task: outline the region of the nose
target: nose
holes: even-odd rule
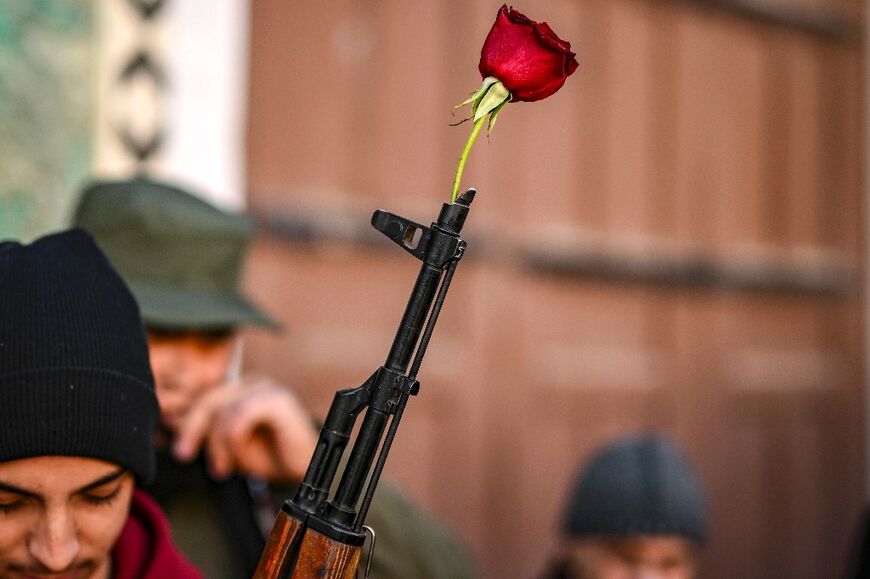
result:
[[[163,346],[152,348],[150,360],[155,380],[159,393],[173,393],[191,390],[196,381],[197,373],[191,358],[183,348]]]
[[[176,377],[183,368],[179,354],[171,348],[164,346],[150,346],[150,361],[155,380],[158,386],[166,390],[172,390],[176,389]]]
[[[45,516],[28,542],[29,554],[51,572],[62,572],[71,566],[79,552],[80,546],[74,521],[67,509],[59,508],[47,511]]]

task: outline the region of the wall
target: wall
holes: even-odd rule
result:
[[[613,436],[652,428],[670,434],[688,451],[709,487],[713,531],[703,559],[703,577],[814,578],[838,574],[864,497],[864,181],[863,56],[857,30],[863,6],[857,2],[680,2],[564,0],[517,7],[547,22],[577,50],[582,67],[553,98],[536,104],[512,104],[503,112],[489,144],[483,138],[472,154],[465,180],[480,190],[466,230],[470,243],[421,374],[423,392],[409,406],[386,470],[409,494],[451,523],[473,545],[484,577],[531,577],[540,572],[556,544],[557,516],[576,465]],[[288,326],[282,335],[252,334],[247,364],[282,376],[320,414],[337,388],[358,385],[383,361],[417,269],[411,259],[367,231],[370,212],[379,206],[426,223],[448,196],[451,176],[468,128],[449,127],[451,107],[477,86],[478,51],[500,2],[284,2],[264,0],[252,5],[248,140],[249,204],[264,226],[248,275],[249,291]]]

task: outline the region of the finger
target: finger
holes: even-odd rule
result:
[[[192,460],[199,452],[209,432],[217,410],[230,401],[233,397],[238,396],[238,392],[221,388],[217,388],[199,397],[182,419],[177,430],[175,443],[173,445],[173,453],[178,460],[187,461]]]
[[[299,418],[288,412],[287,396],[274,396],[274,393],[262,392],[237,402],[232,408],[232,412],[220,413],[221,429],[225,434],[227,445],[232,453],[236,467],[247,474],[259,476],[275,481],[299,481],[304,473],[310,453],[304,457],[305,465],[299,466],[292,462],[298,455],[299,442],[288,436],[288,429],[292,432]],[[302,422],[309,423],[307,416],[302,415]]]
[[[209,430],[207,434],[206,454],[208,467],[212,477],[219,479],[223,479],[229,476],[233,472],[235,464],[232,452],[228,444],[226,430],[221,427],[221,421],[217,420]]]
[[[246,399],[237,406],[227,426],[228,444],[236,457],[240,457],[246,468],[255,469],[260,476],[265,476],[271,480],[294,481],[302,479],[317,441],[317,432],[307,413],[288,396],[263,395]]]
[[[272,427],[276,414],[273,408],[260,404],[255,404],[248,400],[233,408],[233,412],[222,415],[222,430],[225,435],[225,442],[231,453],[238,469],[248,474],[273,479],[280,470],[275,453],[275,435]]]

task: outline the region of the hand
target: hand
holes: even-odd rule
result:
[[[180,422],[173,450],[175,457],[182,461],[191,461],[204,446],[210,471],[215,478],[225,478],[236,472],[244,475],[261,477],[271,482],[298,482],[302,480],[317,442],[318,435],[310,416],[290,391],[267,378],[254,378],[218,387],[199,398]]]

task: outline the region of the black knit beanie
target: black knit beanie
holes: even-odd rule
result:
[[[45,455],[95,457],[127,468],[142,482],[152,479],[154,471],[153,437],[159,414],[148,357],[147,345],[135,300],[88,234],[79,229],[43,237],[30,245],[8,242],[0,243],[0,462]]]
[[[636,535],[674,535],[686,537],[700,543],[706,538],[707,512],[705,493],[691,466],[675,445],[656,435],[623,439],[606,447],[595,456],[578,478],[570,498],[562,529],[570,536],[599,535],[631,536]]]

